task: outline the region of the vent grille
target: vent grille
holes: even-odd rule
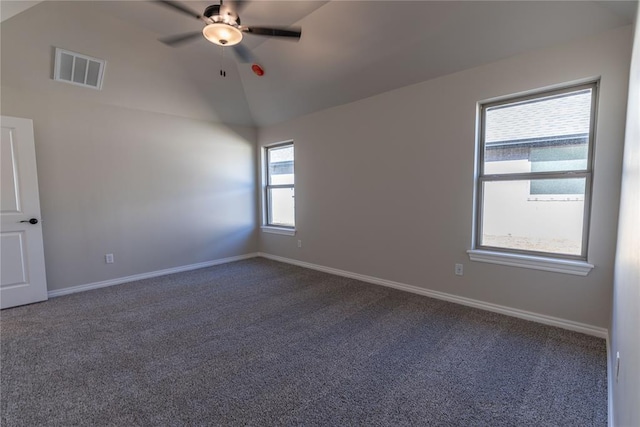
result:
[[[54,80],[61,81],[72,84],[101,90],[103,79],[106,61],[59,48],[56,48],[54,73]]]

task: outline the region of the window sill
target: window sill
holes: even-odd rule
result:
[[[583,276],[587,276],[594,267],[594,265],[581,261],[548,258],[528,255],[505,253],[474,249],[467,252],[471,261],[476,261],[503,265],[540,270],[569,274]]]
[[[292,228],[277,227],[271,226],[261,226],[262,231],[267,233],[283,235],[294,236],[296,232],[296,230]]]

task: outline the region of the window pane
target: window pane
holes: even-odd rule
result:
[[[268,188],[269,211],[268,214],[269,225],[278,225],[292,227],[295,225],[294,211],[295,201],[294,197],[295,193],[294,188]]]
[[[484,160],[484,174],[490,174],[544,172],[550,171],[587,170],[588,142],[590,127],[592,90],[588,89],[487,108],[485,112],[484,139],[485,143]]]
[[[483,184],[482,232],[480,245],[503,248],[580,256],[582,251],[582,243],[584,216],[584,200],[585,178],[570,178],[561,180],[557,179],[505,181],[490,181]],[[565,181],[562,186],[573,189],[582,188],[581,197],[552,198],[554,199],[530,197],[530,188],[537,186],[553,187],[559,181]]]
[[[289,185],[294,184],[294,150],[292,145],[282,147],[268,149],[268,185]]]
[[[585,179],[547,179],[543,180],[532,180],[530,187],[530,195],[565,195],[569,196],[574,195],[584,196],[585,192]]]

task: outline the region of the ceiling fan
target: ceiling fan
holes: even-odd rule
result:
[[[297,27],[284,28],[262,27],[246,26],[242,25],[238,14],[248,2],[244,0],[227,1],[223,5],[223,0],[218,4],[214,4],[206,7],[202,15],[177,1],[156,0],[161,4],[204,22],[205,26],[202,31],[193,32],[171,36],[160,39],[160,41],[170,46],[177,46],[187,42],[193,41],[202,36],[209,41],[217,45],[225,47],[232,47],[241,62],[253,62],[253,56],[248,48],[240,44],[244,33],[270,37],[282,37],[297,40],[301,38],[301,28]]]

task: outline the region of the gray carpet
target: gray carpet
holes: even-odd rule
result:
[[[253,426],[279,425],[386,426],[410,425],[465,426],[606,426],[607,420],[606,355],[605,340],[318,272],[259,258],[56,298],[47,302],[1,311],[1,422],[3,426],[77,425],[152,426],[194,425]]]

